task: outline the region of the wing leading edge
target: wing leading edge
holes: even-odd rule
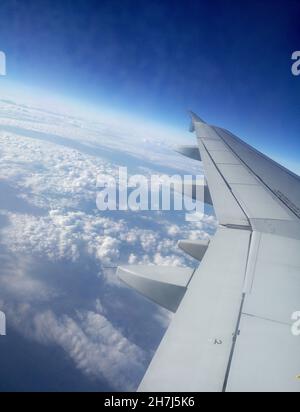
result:
[[[292,336],[292,313],[300,310],[300,178],[242,141],[227,130],[207,124],[195,114],[191,113],[192,129],[196,134],[199,151],[199,158],[193,149],[185,149],[183,154],[195,157],[202,161],[211,199],[219,222],[219,229],[201,256],[202,261],[186,286],[185,293],[170,325],[139,387],[140,391],[300,391],[300,380],[296,378],[300,373],[299,337]]]

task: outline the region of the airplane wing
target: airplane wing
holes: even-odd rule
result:
[[[167,276],[152,275],[142,266],[134,268],[132,276],[128,280],[128,268],[118,268],[119,277],[152,299],[157,290],[163,291],[155,301],[176,313],[159,346],[139,387],[138,391],[168,391],[173,392],[198,391],[300,391],[300,337],[292,333],[295,313],[300,311],[300,178],[242,141],[227,130],[207,124],[192,112],[191,131],[195,131],[198,145],[180,148],[182,154],[202,161],[211,200],[219,223],[217,232],[209,243],[182,240],[178,246],[201,261],[196,271],[185,270],[182,274],[175,268],[166,268]],[[136,280],[144,277],[146,272],[148,285]],[[175,282],[170,274],[173,269]]]

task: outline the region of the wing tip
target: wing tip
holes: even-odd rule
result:
[[[188,111],[188,112],[191,118],[192,122],[196,122],[207,123],[202,119],[195,113],[191,110]]]

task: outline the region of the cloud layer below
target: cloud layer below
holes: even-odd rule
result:
[[[120,263],[142,263],[170,265],[197,265],[194,261],[181,253],[175,245],[180,238],[206,238],[213,232],[216,224],[214,217],[207,215],[203,222],[185,223],[183,213],[159,212],[99,212],[96,208],[96,180],[99,173],[116,174],[120,165],[127,165],[132,172],[149,173],[170,170],[170,175],[176,169],[190,173],[197,169],[194,163],[187,168],[183,160],[173,153],[164,142],[157,139],[151,140],[151,133],[141,136],[134,126],[123,128],[119,125],[92,122],[6,101],[1,101],[0,131],[0,190],[4,195],[0,202],[0,309],[6,312],[9,325],[27,339],[48,347],[54,345],[60,347],[78,370],[91,382],[104,382],[112,389],[131,390],[136,388],[170,319],[170,315],[120,284],[111,268]]]

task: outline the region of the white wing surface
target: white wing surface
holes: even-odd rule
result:
[[[300,311],[300,178],[248,145],[228,131],[207,124],[192,112],[192,129],[196,134],[199,151],[199,157],[194,146],[181,148],[183,154],[202,161],[212,203],[220,225],[209,245],[199,245],[199,255],[202,259],[198,269],[192,274],[187,271],[183,284],[185,289],[173,305],[168,301],[169,306],[177,309],[174,317],[139,387],[141,391],[300,391],[300,337],[292,333],[294,318],[293,314]],[[197,243],[183,242],[183,249],[197,256]],[[177,286],[181,270],[174,268],[174,279]],[[142,292],[151,299],[151,293]]]

